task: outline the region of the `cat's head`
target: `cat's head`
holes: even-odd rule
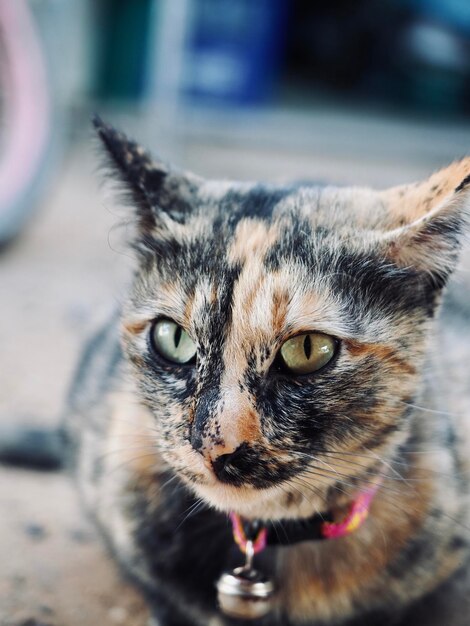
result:
[[[334,485],[350,486],[358,475],[373,471],[379,457],[387,459],[408,436],[409,411],[419,393],[428,337],[443,286],[455,266],[461,236],[468,220],[470,159],[456,163],[422,183],[376,192],[368,189],[308,186],[279,187],[245,183],[213,182],[169,168],[109,126],[97,120],[97,128],[112,161],[134,204],[137,227],[134,244],[139,261],[132,292],[122,318],[123,345],[136,377],[142,400],[155,416],[149,441],[200,496],[216,507],[249,516],[278,518],[312,514],[325,500]]]

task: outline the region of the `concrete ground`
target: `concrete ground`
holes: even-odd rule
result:
[[[53,425],[60,419],[64,396],[82,343],[95,317],[100,317],[125,295],[125,287],[132,261],[122,242],[124,214],[99,187],[94,151],[89,142],[80,140],[71,151],[41,206],[22,236],[0,255],[0,425],[14,422]],[[141,626],[147,622],[147,615],[138,594],[122,579],[80,509],[73,486],[65,475],[0,468],[0,625],[5,626],[110,626],[118,624]],[[468,129],[446,131],[416,127],[415,132],[421,147],[419,154],[408,151],[413,144],[413,125],[399,124],[387,130],[381,143],[376,131],[368,138],[362,127],[351,126],[344,154],[337,136],[334,149],[328,147],[328,131],[321,127],[321,150],[312,138],[289,149],[289,144],[256,146],[252,138],[250,150],[233,140],[208,140],[194,135],[180,150],[181,164],[207,176],[276,179],[329,179],[383,186],[421,178],[449,160],[456,139],[455,157],[462,156],[461,143],[470,138]],[[407,146],[407,154],[400,154],[400,140]],[[368,155],[368,142],[374,140],[374,150]]]

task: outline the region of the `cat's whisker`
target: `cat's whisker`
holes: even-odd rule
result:
[[[407,509],[401,506],[402,500],[402,495],[395,493],[391,493],[386,490],[381,489],[381,499],[390,504],[402,512],[406,512]],[[335,485],[335,488],[342,493],[347,496],[351,496],[350,492]],[[339,480],[338,483],[343,484],[344,481]],[[417,508],[413,507],[412,506],[412,510],[416,510],[418,512]],[[307,484],[307,488],[309,487]]]
[[[442,415],[450,417],[459,417],[460,414],[452,412],[444,411],[442,410],[432,409],[411,403],[401,400],[398,401],[408,407],[416,409],[425,412],[437,415]]]
[[[103,475],[107,476],[119,470],[122,470],[131,465],[140,461],[151,458],[154,459],[154,455],[150,453],[147,453],[133,457],[128,458],[121,462],[113,466],[107,467],[103,473]],[[160,465],[156,463],[155,466],[155,474],[157,475],[161,473],[161,469]]]
[[[312,484],[307,480],[303,480],[297,477],[296,480],[303,489],[308,491],[321,498],[325,503],[325,505],[328,505],[328,499],[326,494],[321,495],[318,491],[318,487]],[[350,494],[344,489],[340,486],[336,485],[337,490],[344,495],[349,496]],[[325,486],[325,489],[329,488],[332,485],[319,480],[319,482]],[[323,513],[315,507],[317,513],[321,515]]]
[[[387,477],[388,475],[372,470],[374,463],[370,464],[374,461],[370,456],[362,455],[350,455],[353,456],[357,456],[370,462],[368,464],[364,464],[360,463],[355,460],[341,458],[341,452],[336,453],[332,451],[323,451],[317,455],[312,455],[311,457],[314,461],[322,457],[320,456],[333,456],[335,462],[340,463],[346,468],[352,467],[356,467],[364,471],[364,473]]]
[[[312,485],[308,480],[309,477],[315,477],[315,482],[325,486],[325,487],[329,488],[338,483],[345,483],[341,479],[340,481],[338,477],[329,475],[323,472],[320,468],[310,467],[303,470],[296,478],[298,479],[302,479],[313,489],[318,489],[318,485]],[[347,493],[344,490],[343,493]]]
[[[407,513],[408,510],[419,513],[420,511],[417,507],[412,504],[408,503],[406,507],[403,506],[403,495],[400,493],[393,490],[387,489],[385,485],[382,484],[379,489],[380,499],[392,505],[402,513]],[[423,482],[433,480],[430,478],[427,479],[417,480],[417,482]],[[453,518],[447,514],[443,512],[449,519],[453,520]],[[342,484],[346,481],[340,480],[338,481]]]
[[[175,529],[175,534],[181,527],[189,518],[194,516],[199,511],[203,508],[208,506],[203,498],[198,498],[195,502],[190,505],[183,515],[185,516]]]
[[[369,454],[370,454],[379,462],[386,467],[392,471],[399,480],[407,482],[406,481],[406,479],[396,470],[391,466],[388,460],[378,455],[375,451],[368,448],[365,448]]]
[[[281,484],[275,486],[279,489],[287,496],[291,495],[290,492],[290,488],[293,488],[300,495],[302,499],[304,499],[316,510],[315,505],[307,498],[306,498],[304,493],[299,489],[292,484],[292,481],[289,481],[288,486]],[[278,503],[282,510],[286,511],[286,513],[290,513],[289,508],[280,503]]]
[[[363,466],[360,464],[348,463],[347,461],[343,463],[346,468],[351,465],[356,466],[362,470],[360,474],[345,474],[341,471],[340,475],[345,476],[350,476],[351,478],[355,478],[363,482],[374,484],[379,479],[389,480],[397,482],[406,482],[406,479],[392,468],[388,468],[396,475],[392,476],[384,471],[378,471],[369,466]],[[318,457],[317,461],[324,464],[324,460]],[[335,460],[340,462],[341,462],[340,458]],[[370,477],[370,479],[363,477]]]
[[[103,458],[110,454],[121,453],[125,454],[128,451],[142,450],[146,450],[150,452],[158,453],[162,453],[167,452],[171,450],[168,446],[166,446],[161,443],[154,442],[144,443],[140,444],[136,443],[128,445],[124,442],[119,442],[120,447],[111,447],[107,450],[103,451],[102,458]],[[160,456],[160,461],[162,460]]]
[[[291,481],[299,485],[300,489],[298,491],[312,506],[316,511],[318,513],[320,513],[317,506],[305,496],[305,492],[300,488],[306,488],[313,493],[313,494],[326,503],[327,503],[327,498],[325,494],[321,492],[317,485],[313,485],[306,480],[298,476]]]
[[[285,483],[281,483],[274,485],[276,491],[280,491],[283,495],[289,496],[293,494],[291,494],[291,488],[295,490],[303,498],[303,494],[293,485],[292,485],[291,481],[286,481]],[[290,510],[289,507],[284,504],[278,500],[276,500],[276,506],[278,506],[289,515]]]
[[[283,525],[281,520],[272,520],[271,523],[276,534],[277,539],[280,544],[282,544],[281,538],[279,534],[277,526],[279,526],[283,533],[286,542],[288,542],[288,535]]]
[[[313,476],[322,476],[326,478],[332,479],[357,491],[361,483],[374,486],[378,482],[375,480],[366,480],[360,479],[359,483],[350,482],[356,477],[341,474],[336,472],[329,472],[325,469],[314,466],[310,467],[304,471]],[[386,490],[390,493],[400,496],[400,492],[383,483],[380,489]]]
[[[392,496],[388,493],[381,492],[380,498],[397,509],[401,513],[408,514],[410,510],[413,513],[419,513],[421,512],[419,508],[408,501],[404,507],[402,498],[397,499]],[[450,521],[456,524],[466,531],[470,531],[470,526],[465,525],[462,521],[454,517],[445,511],[440,508],[440,513]]]
[[[288,485],[293,487],[302,497],[302,498],[306,499],[309,504],[318,512],[318,510],[316,506],[311,500],[306,497],[304,492],[300,489],[296,487],[294,483],[298,484],[300,486],[304,486],[308,484],[304,481],[298,476],[292,479]],[[320,499],[326,502],[326,498],[324,494],[320,491],[318,487],[309,485],[312,489],[312,492]]]
[[[127,419],[121,416],[117,417],[113,417],[113,423],[120,423],[132,426],[135,430],[136,429],[134,433],[129,433],[131,435],[135,435],[142,434],[142,429],[149,432],[154,432],[158,434],[160,433],[159,429],[156,426],[147,424],[141,424],[132,419]],[[117,435],[124,435],[122,436],[128,435],[128,433],[121,433],[117,433]],[[112,435],[116,437],[116,434]]]
[[[115,454],[124,454],[130,451],[147,451],[150,455],[153,451],[154,455],[165,450],[163,448],[149,445],[147,446],[127,446],[124,448],[114,448],[103,453],[97,456],[96,459],[100,461],[106,459]],[[157,460],[161,461],[160,456]]]
[[[368,476],[369,475],[373,477],[373,478],[378,477],[389,479],[390,475],[379,472],[374,471],[369,468],[365,468],[370,470],[362,472],[360,476],[355,475],[345,474],[337,470],[327,463],[319,456],[310,455],[306,453],[297,453],[313,461],[322,463],[326,466],[326,470],[316,467],[313,465],[309,465],[309,468],[314,468],[321,471],[328,471],[330,475],[352,479],[354,478],[361,479],[361,482],[372,483],[377,482],[374,480],[362,480],[364,475]],[[399,475],[398,475],[396,479],[402,481],[405,479]],[[361,464],[357,464],[362,468]]]
[[[422,447],[418,448],[407,448],[403,454],[436,454],[442,452],[442,448],[430,448],[425,450]],[[345,456],[360,457],[370,460],[370,455],[361,455],[360,453],[352,452],[347,452],[339,451],[337,452],[330,450],[325,453],[327,454],[332,455],[336,454]],[[400,464],[409,465],[406,462],[389,459],[388,463],[395,464]],[[322,451],[317,454],[324,454],[325,452]]]
[[[169,486],[171,483],[179,478],[177,474],[172,475],[169,479],[162,484],[160,485],[160,489],[162,490]]]
[[[400,466],[406,468],[410,468],[410,462],[392,459],[385,462],[397,477],[396,480],[407,482],[417,482],[423,479],[404,477],[396,470],[394,470],[393,466]],[[452,478],[460,476],[466,476],[470,474],[470,470],[460,471],[451,473],[443,472],[431,467],[421,467],[421,471],[443,477]],[[320,453],[337,458],[343,456],[355,456],[370,460],[369,456],[337,451],[323,451]],[[412,455],[419,454],[434,454],[441,453],[443,449],[433,449],[425,450],[410,449],[406,452]],[[391,480],[394,480],[392,476],[384,475]],[[381,462],[385,463],[384,459],[377,457]],[[344,460],[345,465],[350,461]],[[318,459],[315,455],[314,460]],[[356,464],[359,466],[362,464]]]

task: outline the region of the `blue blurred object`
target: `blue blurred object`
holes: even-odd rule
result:
[[[192,11],[192,18],[188,34],[183,82],[184,93],[192,98],[215,101],[219,100],[232,104],[253,104],[264,100],[271,94],[279,72],[284,44],[288,4],[287,0],[194,0]]]
[[[470,33],[470,4],[469,0],[407,0],[407,4],[429,18],[436,20],[439,24],[446,24],[453,27],[458,31]]]

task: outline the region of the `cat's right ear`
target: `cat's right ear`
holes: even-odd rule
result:
[[[412,268],[428,276],[432,285],[438,288],[443,287],[450,275],[457,265],[459,254],[464,238],[470,232],[470,158],[467,157],[437,172],[423,182],[395,188],[382,192],[381,196],[389,211],[391,229],[382,235],[381,240],[386,256],[399,266]]]
[[[203,180],[189,173],[175,171],[161,161],[155,159],[140,145],[102,120],[99,116],[94,116],[92,122],[105,148],[112,168],[120,179],[135,208],[139,231],[143,234],[153,234],[158,236],[159,231],[171,230],[172,223],[184,224],[191,213],[194,206],[198,188]]]

